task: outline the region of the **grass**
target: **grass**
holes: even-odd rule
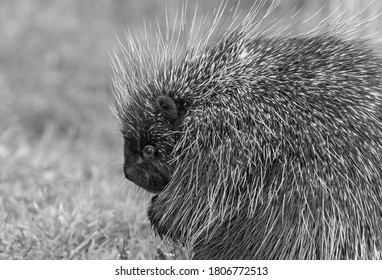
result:
[[[154,16],[163,17],[161,0],[152,1],[64,0],[48,1],[2,0],[0,4],[0,253],[0,259],[146,259],[181,258],[179,252],[155,238],[148,224],[146,214],[147,200],[144,195],[133,195],[138,189],[125,181],[120,167],[123,162],[121,140],[111,119],[107,104],[111,97],[108,53],[116,42],[115,35],[122,36],[124,26],[140,28],[143,17],[152,21]],[[200,3],[200,9],[212,10],[214,2]],[[290,10],[292,6],[308,1],[291,1],[282,8]],[[177,2],[168,2],[170,10]],[[242,1],[245,6],[252,1]]]
[[[122,32],[123,24],[114,19],[116,8],[107,1],[33,1],[1,1],[0,8],[0,58],[2,62],[0,68],[0,259],[159,259],[172,250],[154,237],[149,227],[146,216],[147,200],[134,198],[128,191],[136,188],[124,180],[121,170],[122,158],[122,146],[106,102],[110,100],[110,83],[108,51],[113,47],[116,33]]]
[[[169,250],[153,237],[147,222],[145,206],[147,201],[134,199],[129,195],[127,183],[123,182],[120,166],[114,163],[113,155],[120,145],[99,142],[107,131],[97,132],[92,135],[65,137],[59,134],[55,125],[44,127],[42,136],[37,139],[30,138],[26,140],[11,128],[3,133],[1,141],[0,200],[0,258],[7,259],[154,259],[163,258],[157,251],[165,253]]]
[[[0,174],[1,185],[0,196],[0,258],[10,259],[157,259],[157,248],[160,244],[151,234],[146,221],[144,204],[131,199],[125,192],[126,184],[121,184],[121,174],[116,175],[116,167],[108,155],[109,151],[97,143],[79,138],[71,139],[59,139],[53,127],[45,129],[41,139],[14,143],[14,136],[9,132],[9,139],[2,139],[2,164]]]

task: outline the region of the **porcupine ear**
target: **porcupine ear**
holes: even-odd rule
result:
[[[162,95],[159,95],[156,100],[156,104],[162,115],[168,119],[173,122],[177,121],[179,118],[178,109],[176,104],[174,100],[170,97]]]

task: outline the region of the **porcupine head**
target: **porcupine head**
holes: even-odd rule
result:
[[[113,110],[124,139],[124,173],[126,178],[154,195],[148,209],[148,217],[155,231],[163,238],[186,248],[194,258],[309,258],[378,258],[381,251],[381,166],[382,145],[381,114],[376,112],[381,103],[381,61],[368,47],[340,39],[338,35],[323,34],[289,39],[272,38],[256,34],[258,25],[263,18],[257,19],[260,10],[255,6],[237,27],[231,26],[211,44],[211,38],[221,19],[223,8],[219,9],[208,31],[199,36],[199,43],[189,46],[189,42],[179,52],[179,38],[185,31],[164,34],[160,33],[154,46],[128,32],[126,41],[116,52],[113,62],[115,96]],[[274,10],[275,1],[266,13]]]

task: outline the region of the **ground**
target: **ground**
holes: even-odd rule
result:
[[[111,96],[109,60],[108,52],[116,41],[115,36],[125,24],[123,20],[118,18],[118,5],[129,14],[128,5],[121,1],[110,5],[108,1],[10,1],[1,1],[0,8],[0,128],[0,259],[157,259],[172,251],[153,235],[146,218],[146,207],[149,197],[124,180],[121,167],[123,162],[121,138],[113,122],[108,106]]]

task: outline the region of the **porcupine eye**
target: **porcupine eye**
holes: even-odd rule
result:
[[[143,149],[143,155],[145,159],[149,159],[154,157],[155,152],[155,148],[154,147],[150,145],[146,145]]]

